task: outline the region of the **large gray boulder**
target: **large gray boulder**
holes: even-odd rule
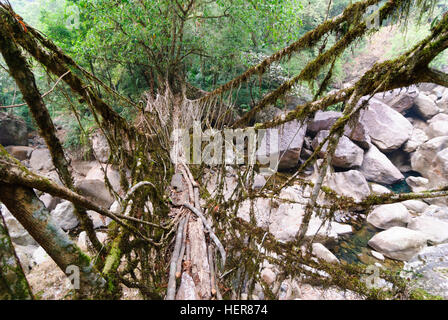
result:
[[[330,263],[339,263],[339,259],[329,250],[323,245],[320,243],[313,243],[312,246],[312,254],[318,258]]]
[[[389,204],[381,205],[377,207],[369,214],[367,218],[367,222],[379,229],[388,229],[395,226],[404,227],[411,221],[411,216],[407,208],[403,204],[399,203]]]
[[[4,146],[14,145],[17,146],[28,146],[28,138],[26,122],[16,116],[2,112],[0,112],[0,144]]]
[[[414,104],[414,99],[418,96],[419,92],[418,88],[416,86],[412,86],[408,88],[402,88],[389,91],[382,93],[375,94],[374,97],[375,98],[386,104],[398,112],[403,113],[411,108]]]
[[[402,115],[385,104],[373,98],[372,98],[369,103],[368,107],[363,111],[360,117],[360,121],[366,126],[372,141],[381,151],[389,152],[398,149],[410,138],[413,128],[412,124]]]
[[[316,133],[323,130],[329,130],[337,120],[339,118],[343,115],[342,112],[330,111],[317,111],[314,117],[310,122],[308,126],[308,131],[313,132],[311,133]]]
[[[401,202],[408,210],[411,214],[419,215],[423,213],[429,206],[429,205],[422,201],[418,200],[408,200]]]
[[[103,166],[99,163],[95,163],[92,167],[87,173],[85,179],[88,180],[100,180],[104,182],[105,182],[105,175],[103,169],[106,170],[106,175],[109,182],[114,190],[114,191],[119,192],[121,191],[120,178],[120,173],[115,169],[110,166]]]
[[[394,166],[390,160],[373,145],[372,145],[368,152],[365,153],[363,162],[360,168],[361,173],[365,176],[367,180],[378,183],[387,185],[395,183],[404,179],[403,174]]]
[[[69,230],[73,229],[78,226],[79,222],[75,214],[75,210],[74,205],[68,201],[64,201],[59,204],[56,207],[51,213],[53,220],[64,230]]]
[[[445,206],[431,205],[430,206],[426,208],[422,215],[423,216],[434,218],[442,220],[446,222],[448,222],[448,207]]]
[[[37,149],[32,152],[30,160],[30,165],[32,170],[37,171],[49,171],[53,169],[54,167],[50,153],[48,149],[44,148],[42,149]]]
[[[93,150],[97,160],[103,163],[107,163],[110,155],[110,147],[106,138],[100,131],[95,131],[91,136],[90,138],[92,145]]]
[[[410,153],[415,151],[419,146],[429,140],[429,138],[426,133],[422,130],[417,128],[414,128],[411,135],[410,139],[405,143],[403,150]]]
[[[448,184],[448,136],[443,136],[441,137],[433,138],[420,146],[411,156],[411,161],[412,169],[420,173],[423,177],[428,179],[428,187],[433,188],[442,187]]]
[[[261,141],[261,145],[256,154],[258,159],[265,163],[267,157],[278,157],[279,161],[278,165],[278,169],[282,170],[289,169],[296,167],[298,164],[307,128],[307,124],[295,120],[284,124],[277,128],[273,129],[268,129]],[[278,139],[276,144],[275,140],[271,137],[275,137],[274,130],[278,130]],[[271,138],[274,142],[271,146]]]
[[[370,194],[370,189],[366,179],[363,174],[355,170],[351,170],[346,172],[338,172],[329,174],[326,179],[324,185],[330,188],[334,191],[339,194],[348,197],[352,197],[356,201],[360,201],[369,196]]]
[[[429,139],[442,136],[448,136],[448,114],[440,113],[435,116],[428,121],[429,125],[427,131]]]
[[[414,230],[419,231],[426,235],[428,240],[433,244],[437,244],[444,243],[448,241],[448,223],[438,219],[426,216],[421,216],[412,219],[408,225],[408,228]]]
[[[109,208],[114,201],[114,197],[110,194],[103,181],[99,180],[83,180],[76,183],[75,186],[81,194],[88,198],[95,203],[105,208]]]
[[[359,167],[362,164],[363,160],[364,151],[345,136],[342,136],[339,140],[337,147],[332,158],[332,165],[336,167],[345,168]],[[323,141],[329,135],[330,131],[327,130],[323,130],[318,133],[314,139],[312,145],[315,150]],[[326,142],[322,148],[319,154],[320,157],[324,157],[327,150],[328,142]]]
[[[439,114],[439,109],[436,103],[430,97],[423,93],[420,93],[416,98],[414,101],[417,112],[425,119],[429,119],[436,115],[438,112]]]
[[[447,275],[448,267],[448,243],[435,246],[427,247],[425,248],[409,260],[403,267],[402,277],[413,280],[415,287],[424,289],[426,291],[431,294],[443,297],[444,299],[448,299],[448,279]]]
[[[410,259],[427,245],[427,238],[423,233],[405,228],[401,227],[393,227],[385,231],[380,232],[368,241],[368,245],[377,251],[392,259],[406,261]]]

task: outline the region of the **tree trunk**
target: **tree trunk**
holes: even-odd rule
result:
[[[0,300],[27,300],[34,299],[32,292],[14,248],[5,222],[2,215],[0,206]]]

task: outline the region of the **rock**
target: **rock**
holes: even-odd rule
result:
[[[433,246],[425,248],[409,260],[403,267],[402,277],[415,280],[415,286],[423,289],[431,294],[441,296],[445,299],[448,299],[448,279],[447,275],[448,271],[448,244],[440,244],[442,245]]]
[[[439,113],[439,109],[433,99],[422,93],[420,93],[415,99],[414,101],[415,107],[418,113],[425,119],[429,119],[438,113]]]
[[[421,177],[409,176],[410,177],[406,178],[406,182],[409,186],[411,188],[412,192],[419,192],[423,191],[428,190],[428,186],[429,180],[425,178]]]
[[[46,261],[50,260],[51,259],[44,249],[40,246],[33,252],[32,257],[32,259],[34,264],[39,265]]]
[[[372,250],[371,251],[372,256],[381,261],[384,261],[385,259],[384,255],[376,251]]]
[[[20,223],[10,212],[4,204],[0,204],[0,210],[5,221],[10,236],[13,243],[22,246],[38,246],[37,242],[31,237],[28,232]]]
[[[312,254],[318,258],[330,263],[338,263],[340,262],[338,258],[330,251],[323,245],[320,243],[313,243],[312,246]]]
[[[45,206],[50,212],[55,209],[58,204],[62,201],[60,198],[56,198],[52,196],[49,194],[44,194],[38,198],[43,202]]]
[[[269,227],[269,217],[273,209],[272,206],[272,200],[264,198],[257,198],[252,201],[255,219],[258,227],[267,228]],[[246,200],[241,203],[237,213],[237,216],[250,223],[251,200]]]
[[[266,183],[266,180],[264,176],[259,174],[255,175],[253,184],[252,188],[255,190],[259,190],[259,189],[263,188]]]
[[[273,272],[271,268],[264,268],[261,272],[260,276],[264,281],[266,284],[270,285],[274,282],[276,278],[276,274]]]
[[[296,167],[298,164],[303,143],[307,127],[306,123],[300,123],[296,120],[289,122],[282,125],[278,128],[272,129],[268,129],[265,136],[262,138],[261,147],[258,149],[256,154],[259,161],[265,163],[267,157],[278,157],[279,160],[278,169],[283,170],[290,169]],[[275,137],[274,130],[278,130],[278,141],[276,144],[274,139],[270,137]],[[272,141],[274,145],[270,145]]]
[[[448,207],[443,207],[435,205],[430,205],[423,213],[422,215],[428,217],[430,217],[442,220],[448,222]]]
[[[426,235],[428,240],[433,244],[438,244],[443,243],[448,241],[448,222],[445,222],[438,219],[425,216],[421,216],[412,219],[408,226],[409,229],[419,231]]]
[[[387,185],[395,183],[404,179],[403,174],[394,166],[390,160],[373,145],[372,145],[368,152],[364,153],[364,159],[362,164],[360,170],[367,180],[378,183]]]
[[[420,173],[421,175],[429,180],[428,187],[431,188],[437,188],[442,187],[448,184],[448,136],[444,136],[435,138],[434,138],[421,145],[411,156],[411,161],[412,169]]]
[[[411,221],[411,217],[407,209],[403,204],[399,203],[389,204],[381,205],[377,207],[369,214],[367,218],[367,222],[380,229],[388,229],[396,226],[405,227]]]
[[[392,193],[392,191],[386,187],[383,186],[379,184],[373,183],[371,183],[370,186],[372,193],[380,195],[383,194],[387,194]]]
[[[374,144],[381,150],[387,152],[395,150],[401,147],[411,136],[413,128],[412,124],[402,115],[385,104],[373,98],[369,101],[369,106],[360,114],[360,121],[366,126],[373,144]]]
[[[45,148],[46,149],[37,149],[32,152],[30,160],[30,165],[32,170],[37,171],[41,171],[43,170],[50,171],[54,169],[54,167],[51,156],[49,150]]]
[[[440,113],[435,116],[428,121],[429,125],[428,129],[427,130],[428,136],[429,138],[433,138],[443,136],[448,136],[448,114]]]
[[[368,241],[368,245],[377,251],[392,259],[406,261],[410,259],[421,250],[426,247],[427,239],[423,233],[405,228],[401,227],[393,227],[385,231],[380,232]]]
[[[348,197],[352,197],[356,201],[360,201],[370,195],[370,190],[367,182],[364,176],[358,171],[354,170],[349,170],[351,171],[333,173],[328,175],[326,180],[325,185],[330,188],[334,191],[339,194]]]
[[[107,163],[109,158],[110,152],[110,148],[106,138],[100,131],[96,131],[90,137],[93,149],[97,160],[103,163]]]
[[[10,155],[21,161],[29,159],[34,149],[30,147],[26,146],[8,146],[5,148]]]
[[[414,128],[410,138],[405,144],[403,150],[410,153],[415,151],[419,146],[429,140],[428,136],[426,134],[423,130],[416,128]]]
[[[425,203],[425,202],[418,200],[407,200],[400,203],[402,204],[407,208],[410,213],[417,214],[417,215],[421,214],[428,208],[428,204]]]
[[[84,251],[88,251],[88,249],[91,245],[91,243],[85,231],[83,231],[79,234],[77,244],[80,249]],[[96,235],[101,244],[105,244],[105,243],[107,239],[107,234],[103,232],[96,232]]]
[[[274,120],[277,116],[278,117],[282,115],[282,110],[276,107],[272,106],[267,106],[269,107],[264,108],[257,113],[255,117],[255,123],[263,123]]]
[[[419,90],[414,86],[410,86],[412,87],[392,90],[384,93],[379,93],[374,95],[374,99],[375,98],[386,104],[398,112],[403,113],[411,108],[414,104],[415,98],[419,95]]]
[[[399,149],[387,154],[388,159],[389,159],[396,168],[402,173],[412,171],[412,169],[410,161],[410,157],[409,153],[405,152],[400,148],[401,149]]]
[[[115,200],[109,192],[106,187],[102,180],[83,180],[76,183],[75,185],[81,194],[88,198],[92,201],[101,206],[106,208],[110,207]]]
[[[55,222],[65,231],[73,229],[78,226],[79,222],[74,212],[75,210],[74,205],[68,201],[64,201],[59,204],[56,207],[51,213],[51,215]]]
[[[344,131],[344,135],[361,147],[366,150],[368,150],[371,144],[371,139],[367,128],[364,123],[357,121],[354,126],[353,129],[350,125],[350,124],[345,127]]]
[[[336,120],[342,116],[342,112],[330,111],[317,111],[313,120],[309,123],[308,127],[308,131],[313,132],[311,133],[316,133],[323,130],[329,130],[336,121]]]
[[[357,167],[361,165],[363,160],[364,151],[345,136],[342,136],[339,141],[336,149],[332,159],[332,165],[336,167],[344,168],[348,168]],[[329,135],[330,131],[324,130],[318,133],[313,141],[313,148],[315,149],[323,142],[325,138]],[[324,157],[326,153],[328,142],[326,142],[322,148],[319,154],[320,157]]]
[[[103,216],[94,211],[87,211],[88,215],[91,219],[93,223],[94,229],[95,229],[108,226],[112,220],[108,217]]]
[[[27,127],[25,121],[18,117],[14,115],[2,112],[0,112],[0,144],[4,146],[8,146],[12,145],[17,146],[28,146],[28,140]]]
[[[106,170],[107,175],[107,179],[108,179],[114,191],[115,191],[120,194],[122,187],[121,189],[120,180],[121,180],[120,173],[116,170],[110,166],[106,167],[103,168]],[[100,163],[96,163],[88,172],[85,178],[87,180],[100,180],[104,182],[105,182],[105,176]]]

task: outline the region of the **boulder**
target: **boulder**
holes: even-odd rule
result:
[[[107,163],[109,158],[110,152],[110,148],[107,140],[105,136],[99,131],[95,131],[91,136],[90,138],[95,156],[97,160],[103,163]]]
[[[51,213],[53,220],[64,230],[69,230],[73,229],[78,226],[79,222],[75,214],[75,210],[74,205],[68,201],[64,201],[59,204],[56,207]]]
[[[267,106],[269,107],[264,108],[257,113],[255,117],[255,123],[263,123],[274,120],[277,116],[278,117],[282,115],[282,110],[276,107],[272,106]]]
[[[363,162],[360,168],[361,174],[362,172],[367,180],[378,183],[387,185],[395,183],[404,179],[403,174],[394,166],[390,160],[373,145],[372,145],[368,152],[365,153]]]
[[[409,229],[419,231],[426,235],[428,240],[433,244],[438,244],[443,243],[448,241],[448,222],[445,222],[438,219],[426,216],[421,216],[412,219],[408,226]]]
[[[448,136],[448,114],[440,113],[435,116],[428,121],[429,125],[427,131],[429,139],[442,136]]]
[[[407,88],[402,88],[389,91],[382,93],[375,94],[374,97],[375,98],[386,104],[398,112],[403,113],[410,109],[414,104],[415,98],[419,95],[419,90],[414,86]]]
[[[413,279],[415,283],[414,286],[423,289],[431,294],[443,297],[444,299],[448,299],[448,279],[447,275],[448,271],[448,243],[435,246],[427,247],[419,252],[406,263],[403,268],[402,277],[409,279]]]
[[[403,150],[410,153],[415,151],[419,146],[429,140],[428,136],[426,134],[423,130],[416,128],[414,128],[411,135],[410,139],[405,143]]]
[[[106,187],[103,181],[95,179],[97,180],[86,180],[78,181],[74,186],[79,190],[80,194],[85,196],[95,203],[105,208],[109,208],[115,200]]]
[[[372,250],[371,251],[372,256],[381,261],[384,261],[385,259],[384,255],[376,251]]]
[[[312,254],[318,258],[330,263],[338,263],[340,262],[338,258],[329,250],[323,245],[320,243],[313,243],[312,246]]]
[[[300,155],[304,140],[307,128],[307,124],[295,120],[284,124],[277,128],[273,129],[268,129],[261,141],[261,145],[256,154],[259,161],[263,163],[266,163],[266,157],[278,157],[279,162],[278,165],[278,169],[285,170],[293,168],[297,166],[299,161]],[[275,137],[275,129],[278,133],[278,138],[277,143]]]
[[[5,148],[10,155],[21,161],[29,159],[34,149],[32,147],[24,146],[8,146]]]
[[[325,185],[330,188],[334,191],[339,194],[348,197],[352,197],[356,201],[360,201],[369,196],[370,194],[370,189],[368,184],[364,176],[358,171],[354,170],[351,170],[346,172],[338,172],[329,174],[326,179]]]
[[[367,218],[367,222],[379,229],[388,229],[395,226],[404,227],[410,222],[411,216],[406,208],[403,204],[399,203],[389,204],[381,205],[377,207],[369,214]]]
[[[392,259],[406,261],[410,259],[427,245],[427,238],[423,233],[405,228],[401,227],[393,227],[385,231],[380,232],[368,241],[368,245],[375,250]]]
[[[429,180],[423,177],[409,176],[410,177],[406,178],[406,182],[413,192],[419,192],[423,191],[428,190],[428,186]]]
[[[344,168],[348,168],[357,167],[361,165],[363,160],[364,151],[345,136],[342,136],[339,141],[336,149],[334,154],[332,158],[332,165],[336,167]],[[331,131],[323,130],[318,133],[313,141],[313,148],[316,149],[324,140],[328,136]],[[326,142],[322,148],[319,154],[320,157],[324,157],[327,150],[328,142]]]
[[[50,211],[54,210],[58,204],[62,201],[60,198],[56,198],[52,196],[49,194],[43,194],[43,195],[38,198],[44,203],[44,204],[46,208]]]
[[[409,153],[405,152],[401,148],[399,149],[387,154],[387,156],[392,163],[400,172],[405,173],[411,171],[412,171],[412,169],[410,161],[410,157]]]
[[[429,180],[428,187],[433,188],[443,187],[448,184],[448,136],[443,136],[441,137],[433,138],[420,146],[411,156],[411,161],[412,169],[420,173],[421,175]]]
[[[415,98],[414,102],[416,110],[424,119],[429,119],[431,118],[438,113],[439,113],[439,109],[434,100],[430,98],[430,97],[423,93],[421,93]]]
[[[430,217],[442,220],[448,222],[448,207],[443,207],[436,205],[430,205],[430,206],[426,208],[427,209],[423,212],[422,216]]]
[[[367,128],[364,123],[360,122],[361,121],[356,121],[355,125],[351,127],[350,123],[345,127],[344,131],[344,135],[354,142],[362,148],[368,150],[371,144],[371,139]]]
[[[400,203],[402,204],[407,208],[410,213],[418,215],[422,214],[429,206],[429,205],[422,201],[418,200],[407,200]]]
[[[342,116],[342,112],[330,111],[317,111],[312,121],[311,120],[308,126],[308,130],[312,133],[316,133],[323,130],[329,130],[337,120],[339,118]]]
[[[375,144],[381,151],[389,152],[400,148],[411,136],[413,128],[412,124],[402,115],[385,104],[373,98],[372,98],[369,103],[368,107],[364,110],[362,112],[360,116],[360,121],[366,126],[373,144]]]
[[[0,144],[4,146],[8,146],[12,145],[17,146],[28,146],[28,140],[27,127],[25,121],[14,115],[2,112],[0,112]]]
[[[121,190],[120,180],[120,176],[119,172],[110,166],[104,166],[105,171],[106,169],[107,178],[109,181],[114,191],[119,193]],[[88,172],[85,178],[87,180],[100,180],[104,182],[105,184],[105,175],[102,169],[102,168],[101,164],[97,163],[88,171]]]
[[[371,191],[372,193],[380,195],[383,194],[387,194],[392,193],[392,191],[386,187],[379,184],[373,183],[370,184]]]
[[[37,171],[50,171],[55,168],[54,167],[50,153],[48,149],[44,148],[45,149],[37,149],[32,152],[30,160],[30,166],[32,170]]]

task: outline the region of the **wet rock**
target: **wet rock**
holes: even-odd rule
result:
[[[0,112],[0,144],[4,146],[8,146],[12,145],[17,146],[28,146],[28,140],[27,127],[25,121],[18,117],[14,115],[2,112]]]
[[[389,204],[381,205],[377,207],[369,214],[367,218],[367,222],[380,229],[388,229],[397,226],[404,227],[411,221],[411,216],[406,208],[403,204],[399,203]]]
[[[382,231],[369,240],[368,245],[375,250],[392,259],[406,261],[410,259],[421,250],[426,247],[427,242],[427,238],[423,233],[405,228],[401,227],[393,227],[385,231]]]
[[[443,243],[448,241],[448,222],[445,222],[438,219],[426,216],[421,216],[412,219],[410,223],[408,224],[408,228],[414,230],[419,231],[426,235],[428,240],[433,244],[438,244]]]
[[[395,183],[404,179],[403,175],[392,163],[387,157],[387,156],[380,152],[376,147],[372,145],[368,152],[364,153],[364,159],[362,164],[360,170],[363,174],[367,180],[378,183],[387,185]]]
[[[339,141],[331,162],[333,166],[343,168],[348,168],[357,167],[361,165],[363,160],[364,151],[345,136],[342,136]],[[330,131],[324,130],[318,133],[313,141],[313,148],[316,149],[324,140],[328,136]],[[322,148],[319,154],[320,157],[324,157],[327,150],[328,142],[326,142]]]
[[[369,105],[360,116],[360,121],[366,126],[373,144],[375,144],[381,151],[389,152],[400,148],[411,136],[413,128],[412,124],[402,115],[385,104],[373,98],[370,101]]]

